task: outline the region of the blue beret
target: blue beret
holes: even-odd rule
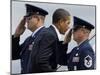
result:
[[[26,15],[27,17],[33,15],[33,14],[42,15],[43,16],[48,15],[48,12],[45,10],[41,8],[28,4],[26,4]]]
[[[78,17],[74,16],[73,20],[74,18],[74,28],[79,28],[80,27],[87,28],[89,30],[94,29],[94,26],[90,23]]]

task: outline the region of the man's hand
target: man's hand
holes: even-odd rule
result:
[[[14,37],[18,37],[23,34],[26,28],[25,26],[26,20],[26,18],[24,16],[23,18],[20,22],[16,29],[14,36]]]
[[[71,40],[72,32],[72,28],[67,35],[65,37],[63,44],[69,43]]]

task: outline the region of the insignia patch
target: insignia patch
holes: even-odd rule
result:
[[[79,50],[79,47],[76,49]]]
[[[32,44],[29,45],[29,50],[32,50],[34,43],[33,41]]]
[[[79,57],[73,57],[72,63],[73,62],[79,62]]]
[[[89,55],[85,57],[84,60],[84,65],[88,68],[92,66],[92,60],[91,55],[90,57]]]
[[[29,46],[29,50],[32,50],[33,46],[31,43]]]

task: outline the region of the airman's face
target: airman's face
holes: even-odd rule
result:
[[[66,20],[60,20],[59,26],[59,30],[61,34],[65,34],[65,32],[69,29],[70,21],[70,17],[67,17]]]
[[[84,33],[82,28],[78,29],[74,31],[73,32],[73,39],[77,42],[81,41],[84,36]]]
[[[30,16],[26,18],[27,22],[27,28],[32,31],[34,31],[36,28],[36,26],[38,22],[38,18],[34,15]]]

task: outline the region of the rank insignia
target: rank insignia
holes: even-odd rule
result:
[[[84,65],[88,68],[92,66],[92,60],[91,55],[90,57],[89,55],[85,57],[84,60]]]

